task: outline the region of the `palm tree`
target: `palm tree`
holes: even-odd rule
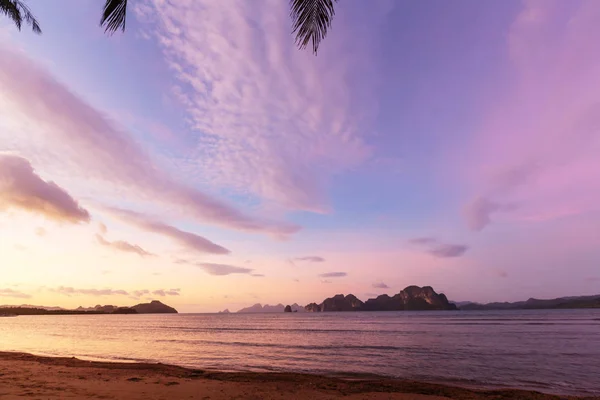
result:
[[[339,0],[290,0],[291,9],[290,14],[292,21],[292,34],[296,34],[295,39],[297,45],[300,49],[304,49],[311,41],[313,53],[317,54],[318,48],[320,43],[325,37],[330,26],[335,13],[333,2]],[[105,32],[111,34],[119,30],[125,31],[127,8],[127,4],[128,0],[106,0],[101,19],[100,25],[105,28]],[[225,0],[213,0],[216,1],[227,1]],[[5,1],[9,0],[0,0],[0,2]]]
[[[23,22],[30,24],[34,33],[41,34],[42,31],[38,22],[25,3],[21,0],[0,0],[0,12],[11,18],[20,31]]]

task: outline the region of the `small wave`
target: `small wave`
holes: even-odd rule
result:
[[[334,350],[338,349],[375,350],[407,350],[408,347],[393,346],[383,345],[379,346],[375,345],[370,346],[358,345],[292,345],[268,343],[239,342],[215,341],[197,339],[193,340],[165,339],[161,339],[156,342],[165,342],[188,343],[186,344],[195,343],[200,343],[221,346],[248,347],[271,348],[294,349]]]

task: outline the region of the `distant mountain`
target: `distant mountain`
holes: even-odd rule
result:
[[[48,310],[54,310],[52,311],[61,310],[65,310],[64,308],[55,306],[49,306],[51,307],[45,306],[41,306],[25,304],[21,304],[23,305],[0,305],[0,308],[13,308],[17,307],[22,308],[30,308]]]
[[[96,311],[106,313],[111,313],[119,308],[118,306],[112,305],[97,305],[94,307],[85,307],[79,306],[79,307],[74,310],[76,311]]]
[[[161,302],[156,300],[154,300],[149,303],[144,303],[138,304],[132,307],[137,313],[142,314],[170,313],[178,313],[177,310],[169,306],[168,306]]]
[[[470,301],[457,301],[449,300],[449,302],[453,303],[458,307],[460,308],[465,305],[470,304],[474,304],[474,302]]]
[[[484,304],[474,303],[468,303],[460,306],[460,310],[503,310],[526,309],[561,309],[584,308],[600,308],[600,295],[595,295],[591,296],[584,296],[566,297],[551,299],[539,299],[531,298],[525,301],[513,302],[497,302]]]
[[[284,304],[270,305],[266,304],[264,306],[258,303],[252,306],[240,309],[237,313],[280,313],[284,312],[285,308]],[[293,312],[303,312],[305,311],[303,307],[295,303],[290,306]]]
[[[80,306],[76,309],[72,310],[65,309],[58,307],[28,306],[0,306],[0,314],[11,315],[44,315],[97,314],[139,314],[162,313],[177,313],[177,310],[164,304],[159,301],[153,301],[150,303],[144,303],[136,305],[132,307],[122,307],[111,305],[96,305],[95,307],[85,308]]]
[[[220,314],[229,314],[231,313],[229,309],[226,309],[222,311],[217,312]]]
[[[381,295],[374,299],[370,299],[363,303],[363,302],[351,294],[345,296],[341,294],[325,299],[321,304],[311,303],[305,307],[306,311],[311,312],[350,311],[384,311],[417,310],[456,310],[457,308],[455,304],[449,302],[444,294],[438,294],[429,286],[422,287],[414,286],[410,286],[391,297],[387,294]]]

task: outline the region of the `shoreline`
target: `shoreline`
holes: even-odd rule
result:
[[[64,398],[68,394],[71,398],[82,399],[94,398],[131,399],[190,398],[197,399],[268,399],[290,398],[301,399],[333,399],[338,398],[359,399],[434,400],[458,399],[463,400],[501,399],[529,400],[600,399],[600,395],[583,397],[554,395],[517,389],[479,389],[441,384],[368,376],[358,376],[354,378],[346,378],[298,373],[272,372],[228,372],[188,368],[159,363],[88,361],[75,358],[39,356],[21,352],[0,352],[0,398],[33,398],[56,399]]]

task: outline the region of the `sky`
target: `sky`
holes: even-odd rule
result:
[[[130,305],[158,299],[184,312],[213,312],[227,308],[234,310],[256,303],[317,303],[337,293],[352,293],[364,300],[384,293],[393,294],[410,285],[431,286],[456,301],[509,301],[600,293],[600,24],[600,4],[596,1],[401,1],[339,2],[330,32],[316,55],[295,47],[286,1],[139,0],[130,2],[126,31],[107,36],[99,26],[101,7],[96,0],[62,0],[60,8],[45,0],[27,1],[44,31],[39,37],[26,28],[20,32],[5,18],[0,19],[0,303],[73,307],[100,304]]]

